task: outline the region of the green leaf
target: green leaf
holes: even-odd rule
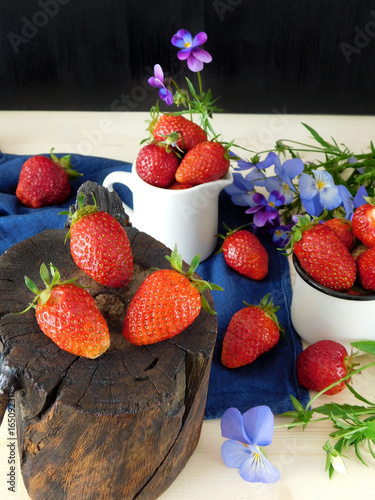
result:
[[[367,429],[364,434],[368,439],[373,440],[375,439],[375,421],[367,421],[365,424],[367,428]]]
[[[40,269],[40,275],[42,279],[43,282],[48,286],[50,282],[50,278],[48,270],[46,265],[44,264],[46,263],[42,263]]]
[[[351,343],[352,346],[362,351],[370,354],[375,355],[375,341],[357,341],[359,342],[355,342]]]
[[[209,305],[208,301],[206,299],[202,294],[201,296],[201,306],[203,310],[210,314],[214,315],[218,314],[214,311],[213,311]]]
[[[333,147],[333,146],[322,138],[313,128],[308,125],[304,123],[302,123],[302,124],[311,134],[316,141],[323,146],[331,150]]]
[[[347,404],[340,405],[333,403],[327,403],[327,404],[314,408],[314,412],[328,416],[332,416],[338,418],[347,418],[349,413],[356,414],[360,415],[367,410],[364,406],[351,405]]]
[[[298,412],[303,411],[304,411],[304,408],[297,398],[296,398],[292,395],[290,395],[290,398],[294,407]]]
[[[26,285],[30,291],[34,293],[35,294],[39,294],[39,291],[36,285],[31,279],[26,276],[25,277],[25,281]]]
[[[358,459],[362,462],[362,464],[368,467],[368,465],[363,459],[360,453],[360,447],[359,449],[360,444],[358,441],[354,446],[356,455]]]
[[[349,390],[356,398],[357,399],[368,405],[373,406],[375,402],[371,402],[359,394],[351,385],[347,384],[346,385]],[[375,410],[375,405],[374,407],[374,412]]]

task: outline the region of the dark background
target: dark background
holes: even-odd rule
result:
[[[166,73],[182,84],[186,75],[196,83],[196,75],[188,71],[186,64],[176,58],[177,49],[171,45],[170,38],[182,27],[194,34],[205,30],[209,38],[204,47],[214,59],[202,72],[204,88],[210,88],[215,96],[221,96],[220,105],[227,112],[268,113],[277,110],[290,113],[357,114],[375,114],[374,88],[375,80],[375,2],[356,0],[212,0],[207,1],[77,0],[2,0],[0,6],[0,110],[148,110],[157,100],[157,91],[150,88],[146,83],[155,63],[160,63]]]

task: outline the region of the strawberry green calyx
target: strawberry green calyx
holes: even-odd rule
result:
[[[274,305],[273,300],[270,293],[263,297],[258,305],[253,305],[249,304],[244,301],[242,302],[248,307],[257,307],[263,310],[267,316],[275,322],[281,334],[286,338],[284,328],[280,324],[278,318],[276,314],[280,307]]]
[[[94,205],[84,205],[85,194],[82,192],[78,195],[77,200],[79,208],[77,211],[72,214],[68,211],[62,211],[57,215],[67,215],[70,220],[70,228],[65,238],[65,243],[70,236],[71,227],[77,222],[85,216],[99,212],[97,205],[96,200],[93,194],[92,195],[94,201]]]
[[[43,262],[40,268],[40,275],[43,282],[46,288],[43,290],[39,290],[34,282],[29,278],[25,275],[25,282],[28,289],[36,295],[33,301],[29,305],[26,309],[17,314],[22,314],[33,308],[35,309],[38,302],[40,302],[42,306],[47,302],[50,296],[51,292],[56,286],[74,283],[76,282],[77,278],[70,279],[62,282],[60,274],[56,267],[50,263],[49,268],[50,266],[49,272],[46,265]]]
[[[203,310],[210,314],[218,314],[212,310],[203,294],[202,294],[204,290],[212,290],[223,291],[223,288],[218,285],[208,282],[204,280],[194,279],[193,275],[197,268],[199,264],[200,260],[200,254],[196,255],[192,260],[189,268],[187,272],[183,272],[182,267],[182,259],[181,254],[178,253],[177,245],[175,245],[174,249],[170,256],[165,256],[170,263],[172,268],[179,273],[186,277],[195,288],[199,291],[201,299],[201,306]]]
[[[366,202],[371,205],[375,207],[375,198],[369,197],[363,197]]]
[[[241,230],[250,225],[250,223],[246,224],[245,224],[234,229],[230,229],[228,225],[227,224],[223,222],[223,226],[227,231],[228,232],[224,235],[220,234],[217,234],[217,237],[222,239],[224,240],[230,236]],[[221,253],[223,250],[223,244],[218,251],[215,253],[217,254]]]
[[[303,216],[299,217],[297,222],[292,228],[290,232],[290,238],[288,244],[284,248],[286,255],[290,255],[293,251],[294,244],[301,240],[303,233],[307,230],[318,224],[323,220],[324,220],[327,215],[327,210],[324,210],[322,214],[319,217],[311,216],[307,214]]]
[[[71,163],[71,155],[66,155],[60,158],[57,157],[53,152],[53,148],[52,148],[50,153],[52,161],[58,164],[63,168],[67,175],[70,180],[74,180],[78,178],[83,175],[73,168],[73,166]]]

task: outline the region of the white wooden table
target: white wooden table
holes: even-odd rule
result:
[[[240,478],[237,469],[227,468],[222,461],[220,451],[223,440],[220,431],[220,420],[204,421],[200,441],[193,455],[182,472],[172,485],[162,496],[162,500],[261,500],[315,500],[350,499],[371,500],[375,498],[375,462],[364,452],[369,464],[368,469],[359,463],[352,452],[347,453],[353,460],[346,460],[348,475],[335,475],[330,481],[325,471],[325,456],[322,447],[331,429],[325,422],[309,427],[304,431],[280,429],[275,431],[273,442],[266,450],[268,458],[281,471],[281,478],[278,483],[267,485],[247,483]],[[55,112],[22,112],[0,111],[0,150],[5,153],[24,154],[48,153],[53,146],[56,153],[76,153],[104,157],[132,162],[136,157],[141,139],[145,137],[147,113]],[[375,117],[319,116],[288,115],[276,110],[268,115],[217,115],[214,119],[214,127],[228,141],[235,138],[237,143],[245,147],[259,151],[272,147],[277,139],[285,138],[309,142],[309,135],[300,122],[308,123],[327,139],[332,135],[338,142],[342,142],[355,150],[367,150],[371,139],[375,139]],[[17,455],[15,469],[11,470],[13,457],[12,450],[9,445],[13,440],[8,429],[13,423],[12,415],[6,415],[0,431],[0,495],[2,499],[27,500],[28,496],[23,484]],[[355,379],[354,387],[371,401],[375,394],[374,384],[375,370],[369,370]],[[349,392],[345,391],[334,397],[337,403],[356,402]],[[15,493],[8,490],[9,474],[15,472]],[[276,417],[276,425],[286,423],[284,419]],[[320,399],[320,404],[330,401],[329,396]]]

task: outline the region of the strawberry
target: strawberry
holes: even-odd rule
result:
[[[169,143],[173,143],[179,149],[184,152],[187,152],[200,142],[207,141],[207,134],[200,126],[181,115],[168,115],[162,114],[158,120],[152,131],[155,141],[159,142],[167,140]]]
[[[358,279],[360,283],[364,290],[369,291],[375,291],[375,247],[372,247],[360,255],[356,260]]]
[[[309,390],[320,392],[332,384],[337,382],[342,378],[351,373],[354,365],[350,356],[349,358],[346,348],[341,344],[337,342],[329,340],[322,340],[308,346],[297,358],[296,369],[297,376],[299,383]],[[344,380],[325,392],[326,395],[333,395],[342,391],[346,386]]]
[[[70,246],[71,254],[75,263],[79,267],[97,282],[105,286],[116,288],[125,287],[131,280],[134,268],[132,250],[126,231],[114,217],[103,211],[98,211],[96,204],[83,206],[85,194],[81,193],[78,197],[79,209],[71,217],[71,226],[66,238],[70,237]],[[65,214],[68,212],[60,212]]]
[[[51,158],[44,156],[37,155],[30,158],[23,164],[20,174],[18,184],[16,190],[16,195],[19,201],[26,206],[32,208],[38,208],[62,203],[70,196],[71,190],[69,179],[75,179],[81,175],[77,171],[73,170],[70,162],[71,156],[67,155],[59,159],[53,154],[51,149]]]
[[[356,237],[365,245],[369,248],[375,246],[375,199],[364,197],[367,203],[361,206],[356,209],[353,215],[352,220],[353,231]]]
[[[169,151],[164,147],[153,143],[145,146],[139,151],[135,165],[136,170],[139,176],[146,182],[154,186],[162,188],[167,188],[172,184],[175,179],[175,173],[178,167],[180,160],[173,151]]]
[[[123,334],[128,341],[136,345],[143,345],[152,344],[176,336],[190,325],[200,313],[201,307],[208,312],[214,314],[201,292],[207,289],[222,290],[219,286],[193,278],[193,274],[199,263],[199,255],[193,259],[189,269],[186,273],[182,272],[182,260],[176,246],[170,257],[166,256],[167,260],[171,263],[172,269],[156,270],[144,280],[133,297],[127,309],[123,327]]]
[[[333,290],[342,291],[350,289],[354,284],[356,277],[356,265],[354,259],[344,244],[328,226],[319,223],[321,218],[311,218],[307,215],[299,218],[297,223],[293,226],[289,246],[297,257],[301,266],[310,276],[316,282]]]
[[[278,321],[276,314],[279,308],[274,306],[272,299],[268,293],[261,301],[259,305],[250,305],[244,302],[246,306],[235,313],[231,319],[226,332],[223,343],[221,357],[222,364],[228,368],[235,368],[246,365],[251,363],[262,354],[268,351],[278,343],[282,329]]]
[[[325,221],[325,224],[332,229],[335,233],[343,242],[350,252],[354,248],[355,244],[355,236],[353,230],[351,221],[347,219],[341,218],[336,218]]]
[[[176,180],[181,183],[187,182],[195,184],[200,184],[217,180],[224,176],[227,172],[230,164],[228,151],[223,145],[218,142],[212,141],[206,141],[199,143],[186,153],[177,170],[175,176]]]
[[[222,251],[226,262],[230,267],[242,275],[254,280],[261,280],[268,274],[268,262],[269,258],[266,250],[257,237],[252,233],[241,228],[245,226],[232,230],[230,230],[226,224],[223,224],[228,231],[226,235],[217,235],[225,240],[218,253]]]
[[[168,188],[171,190],[181,190],[190,188],[195,186],[195,184],[189,183],[180,183],[176,181]]]
[[[73,354],[91,359],[95,359],[106,351],[110,344],[110,336],[106,321],[100,312],[92,296],[84,289],[73,283],[75,279],[64,282],[60,281],[60,272],[50,263],[51,280],[47,268],[43,262],[40,269],[40,275],[47,289],[40,292],[34,282],[25,276],[26,285],[36,296],[34,300],[24,312],[36,306],[36,319],[41,330],[62,349]]]

